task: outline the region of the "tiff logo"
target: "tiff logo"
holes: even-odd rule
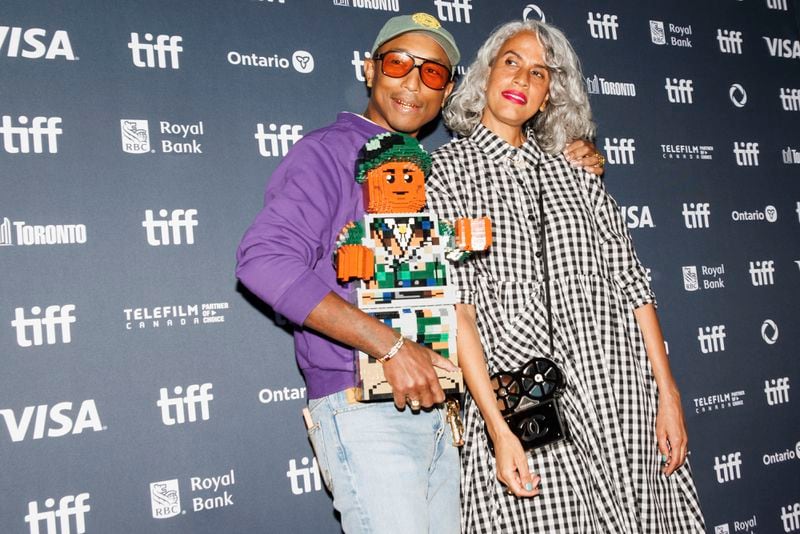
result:
[[[665,78],[666,82],[665,87],[667,94],[668,101],[671,103],[684,103],[693,104],[693,80],[687,79]]]
[[[788,6],[787,0],[766,0],[767,9],[776,10],[788,11]]]
[[[300,462],[303,467],[298,468],[295,458],[289,461],[289,469],[286,473],[287,478],[290,480],[291,490],[294,495],[298,495],[321,490],[321,479],[316,458],[312,458],[310,467],[308,467],[309,461],[308,457],[303,457]]]
[[[604,148],[607,158],[607,163],[612,164],[630,165],[634,164],[635,140],[631,138],[616,138],[610,139],[606,136]]]
[[[42,346],[45,340],[48,345],[56,344],[58,339],[56,326],[60,326],[61,342],[67,344],[71,342],[71,324],[76,322],[76,318],[72,313],[75,309],[75,305],[71,304],[64,305],[51,305],[46,308],[44,317],[38,317],[42,311],[39,306],[32,307],[30,311],[33,317],[26,319],[24,308],[15,308],[15,319],[11,321],[11,326],[16,329],[16,339],[19,347]],[[28,336],[29,330],[32,335],[32,341]]]
[[[617,40],[618,17],[615,15],[588,12],[587,23],[589,27],[591,37],[597,39],[606,39]]]
[[[210,382],[201,385],[195,384],[187,386],[185,396],[183,387],[179,386],[174,387],[173,391],[176,397],[169,398],[167,388],[160,388],[160,398],[156,403],[161,409],[162,423],[169,426],[197,420],[197,406],[200,405],[201,420],[209,420],[209,403],[215,398],[210,392],[213,386]]]
[[[163,69],[169,67],[173,69],[179,69],[179,53],[184,50],[179,44],[182,40],[182,36],[159,35],[155,37],[155,43],[153,43],[154,36],[150,33],[144,33],[144,42],[140,43],[138,33],[131,32],[131,40],[128,45],[132,52],[132,59],[134,66],[142,68],[152,68],[157,67]]]
[[[764,391],[768,405],[773,406],[777,404],[789,403],[789,395],[790,385],[788,377],[776,378],[765,380],[764,385],[765,383]]]
[[[701,352],[705,354],[725,351],[725,340],[726,336],[725,329],[725,325],[715,325],[698,328],[698,336],[697,338],[700,344]]]
[[[781,507],[781,518],[784,532],[794,532],[800,529],[800,503],[795,503],[790,505]]]
[[[188,245],[194,244],[194,237],[193,228],[198,225],[198,221],[194,218],[198,212],[196,209],[175,209],[171,213],[165,209],[159,210],[159,216],[166,219],[160,220],[155,220],[153,216],[153,210],[145,210],[145,219],[141,224],[146,230],[146,236],[148,244],[152,246],[168,245],[172,244],[177,245],[182,245],[182,234],[181,229],[183,229],[185,234],[185,240]],[[171,234],[172,240],[169,239]],[[169,220],[165,218],[169,216]]]
[[[365,82],[364,69],[364,65],[365,61],[371,59],[371,52],[364,52],[364,58],[362,61],[359,51],[353,51],[353,58],[351,61],[355,71],[355,75],[356,79],[360,82]]]
[[[741,31],[717,29],[717,38],[720,51],[727,54],[735,54],[742,55],[742,46],[743,40]]]
[[[775,271],[773,260],[759,260],[761,261],[749,261],[749,272],[751,276],[751,282],[753,286],[774,285],[774,279],[773,275]]]
[[[734,146],[733,150],[735,157],[737,166],[758,166],[759,144],[756,142],[734,142]]]
[[[71,495],[63,496],[59,500],[57,509],[52,509],[55,505],[55,499],[49,498],[44,501],[45,510],[39,511],[38,503],[34,501],[28,502],[28,513],[23,520],[30,524],[29,534],[40,534],[40,522],[44,521],[46,529],[44,534],[73,534],[71,517],[75,517],[75,527],[74,534],[82,534],[86,533],[85,516],[92,509],[87,502],[90,497],[90,493],[82,493],[75,496]]]
[[[258,142],[259,152],[261,156],[266,157],[285,156],[289,149],[303,137],[302,132],[304,128],[300,125],[281,124],[279,128],[276,124],[270,123],[268,127],[271,133],[265,133],[264,124],[258,122],[257,127],[257,131],[254,136]]]
[[[434,4],[437,8],[437,14],[439,19],[443,21],[456,22],[461,23],[463,17],[463,22],[469,24],[470,22],[470,12],[472,8],[472,0],[435,0]]]
[[[781,88],[779,97],[781,101],[782,108],[786,111],[800,111],[800,89],[794,88]]]
[[[683,203],[683,208],[682,212],[686,228],[690,229],[707,228],[709,227],[710,205],[709,203]]]
[[[46,139],[49,153],[54,154],[58,152],[58,136],[64,132],[58,127],[61,123],[61,117],[34,117],[29,121],[29,117],[22,115],[17,120],[20,126],[13,126],[12,117],[4,114],[0,126],[0,134],[3,138],[3,147],[6,152],[12,154],[22,153],[27,154],[31,152],[31,144],[34,153],[39,154],[43,152],[44,139]]]
[[[721,484],[736,480],[741,478],[741,472],[740,468],[742,463],[740,451],[727,454],[724,454],[720,457],[715,457],[715,462],[714,469],[716,473],[717,481]]]

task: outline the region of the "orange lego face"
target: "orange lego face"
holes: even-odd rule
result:
[[[367,213],[416,213],[425,205],[424,173],[416,164],[406,161],[388,161],[370,171],[367,175],[367,180],[365,190],[365,205]]]

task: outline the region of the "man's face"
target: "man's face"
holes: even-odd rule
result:
[[[367,213],[416,213],[425,205],[424,173],[416,164],[405,161],[389,161],[373,169],[367,173],[367,181],[365,189],[365,205]]]
[[[364,66],[367,83],[372,87],[370,98],[365,115],[370,120],[391,131],[406,133],[415,137],[423,126],[434,119],[439,113],[443,102],[453,89],[452,81],[442,90],[431,89],[423,84],[420,79],[419,69],[415,68],[402,78],[392,78],[382,74],[380,61],[368,60]],[[438,43],[426,34],[412,31],[401,35],[385,43],[376,51],[376,55],[393,50],[403,51],[413,55],[440,63],[447,66],[451,66],[447,55]]]

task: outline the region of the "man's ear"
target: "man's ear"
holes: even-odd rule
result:
[[[375,62],[370,59],[365,59],[364,64],[364,72],[366,84],[368,88],[371,88],[372,86],[375,73]]]

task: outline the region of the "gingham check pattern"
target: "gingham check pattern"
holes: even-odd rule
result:
[[[476,405],[468,395],[465,408],[466,444],[462,452],[462,531],[469,533],[703,533],[704,525],[688,463],[667,479],[660,471],[660,457],[655,436],[657,389],[632,309],[655,300],[618,208],[597,176],[570,168],[564,157],[544,154],[532,139],[517,150],[480,125],[470,137],[449,143],[433,153],[434,169],[427,183],[429,207],[443,219],[490,216],[493,228],[493,248],[451,269],[462,302],[476,305],[478,325],[490,373],[518,368],[534,354],[550,355],[564,371],[568,385],[560,403],[571,438],[533,452],[535,470],[542,475],[541,496],[528,500],[506,495],[504,487],[496,480],[494,459],[488,449],[483,422]],[[542,268],[537,249],[539,219],[536,197],[543,188],[554,327],[554,351],[548,351]]]

